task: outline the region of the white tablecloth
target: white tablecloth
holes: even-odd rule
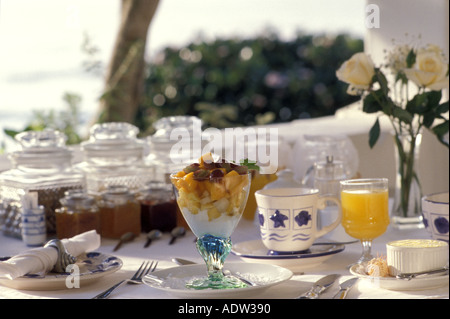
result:
[[[188,231],[185,237],[177,240],[173,245],[168,245],[170,234],[164,234],[163,238],[153,242],[148,248],[144,248],[145,236],[143,235],[132,242],[125,244],[116,252],[112,251],[117,241],[104,239],[98,251],[119,257],[123,262],[123,267],[116,272],[87,285],[81,287],[55,291],[31,291],[17,290],[6,287],[0,285],[0,298],[51,298],[78,299],[91,298],[120,280],[130,278],[143,260],[158,260],[158,269],[177,266],[170,260],[174,257],[179,257],[195,261],[202,262],[201,258],[197,252],[194,243],[194,235]],[[256,294],[250,298],[263,299],[291,299],[308,290],[315,281],[326,274],[337,273],[341,275],[339,283],[352,277],[346,266],[358,259],[361,253],[361,246],[358,242],[354,244],[346,245],[345,250],[337,254],[318,266],[311,268],[302,269],[303,274],[294,273],[294,275],[290,280]],[[379,288],[363,280],[359,280],[349,293],[347,299],[382,299],[449,298],[449,288],[448,283],[441,288],[413,291],[396,291]],[[176,297],[165,292],[147,286],[143,285],[123,285],[109,298],[156,299],[172,299]],[[425,230],[399,230],[389,227],[385,234],[373,241],[373,255],[386,254],[385,244],[392,240],[404,238],[430,238]],[[232,237],[232,241],[236,243],[258,239],[259,231],[254,222],[242,219]],[[0,256],[11,256],[28,248],[22,241],[0,235]],[[339,286],[336,282],[321,298],[331,298],[338,292]],[[243,262],[239,257],[230,254],[226,261]]]

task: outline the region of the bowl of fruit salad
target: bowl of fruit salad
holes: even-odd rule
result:
[[[171,180],[174,186],[177,202],[181,211],[189,226],[197,237],[207,234],[226,238],[230,236],[240,219],[246,204],[250,183],[250,175],[248,167],[223,160],[218,161],[214,161],[211,154],[206,154],[201,157],[198,163],[194,163],[185,167],[183,170],[171,175]]]
[[[230,238],[242,215],[247,201],[251,180],[251,174],[246,165],[238,165],[224,160],[214,161],[212,155],[209,153],[202,156],[198,162],[187,166],[182,170],[171,175],[171,180],[173,184],[178,205],[190,228],[197,237],[196,246],[199,253],[205,261],[207,270],[207,276],[199,279],[193,279],[186,283],[186,287],[194,289],[225,289],[246,287],[246,283],[233,276],[225,276],[222,272],[223,265],[227,256],[231,250],[232,244]]]

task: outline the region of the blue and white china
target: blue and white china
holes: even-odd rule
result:
[[[45,243],[46,239],[46,224],[44,206],[40,206],[36,208],[27,208],[23,209],[21,216],[21,231],[22,239],[27,246],[40,246]]]
[[[422,206],[423,222],[427,231],[428,231],[433,239],[439,240],[443,240],[449,243],[449,192],[445,192],[443,193],[438,193],[424,196],[422,199]]]
[[[68,284],[72,284],[76,281],[79,285],[80,288],[92,283],[98,279],[115,272],[121,268],[123,264],[122,260],[120,258],[110,255],[97,252],[89,252],[77,256],[77,260],[70,272],[60,273],[49,272],[43,276],[39,275],[26,275],[13,280],[0,278],[0,284],[7,287],[22,290],[32,290],[37,291],[42,290],[61,290],[72,289]]]
[[[327,244],[313,245],[307,250],[303,252],[287,254],[286,253],[274,254],[274,252],[267,249],[260,239],[253,240],[236,243],[233,246],[231,253],[239,257],[244,261],[250,263],[261,263],[281,266],[296,272],[300,272],[318,266],[337,254],[345,250],[345,245],[341,244]]]
[[[274,189],[266,189],[260,190],[255,193],[258,209],[258,216],[261,238],[266,248],[278,254],[283,253],[289,254],[302,252],[310,248],[316,239],[325,235],[335,229],[340,223],[342,217],[342,213],[339,198],[332,196],[320,196],[318,189],[302,188],[278,188]],[[336,219],[330,224],[318,229],[318,210],[326,208],[328,202],[333,202],[338,208],[338,213]]]

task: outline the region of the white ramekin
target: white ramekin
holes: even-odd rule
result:
[[[426,239],[404,239],[406,240],[401,240],[389,242],[386,246],[387,250],[387,262],[389,269],[389,273],[391,276],[395,276],[400,273],[414,273],[442,268],[446,266],[448,262],[449,250],[448,245],[445,241]]]

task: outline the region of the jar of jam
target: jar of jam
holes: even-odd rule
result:
[[[177,226],[177,212],[178,208],[172,188],[168,185],[160,182],[150,182],[148,187],[140,191],[138,198],[141,206],[141,228],[143,232],[148,232],[151,230],[155,229],[168,232]]]
[[[90,230],[95,230],[100,234],[100,214],[94,197],[83,192],[74,190],[66,192],[64,197],[60,200],[62,207],[56,210],[56,232],[59,239],[72,237]]]
[[[101,194],[101,199],[98,203],[100,215],[101,227],[101,236],[106,238],[119,239],[124,233],[131,232],[138,236],[141,234],[141,210],[140,205],[136,198],[134,193],[131,192],[127,186],[117,185],[110,185],[106,191]]]

